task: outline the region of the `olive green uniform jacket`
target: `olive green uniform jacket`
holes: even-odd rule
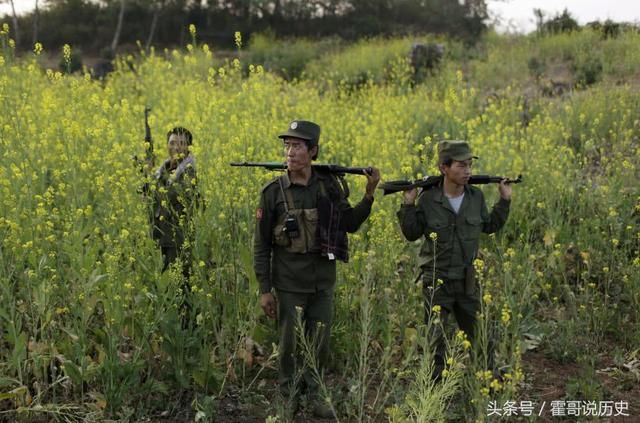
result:
[[[271,288],[294,293],[313,293],[321,290],[333,288],[336,280],[336,261],[322,255],[319,245],[313,246],[310,252],[302,254],[288,251],[274,242],[274,230],[285,210],[285,200],[277,177],[264,187],[261,194],[259,207],[256,212],[256,224],[254,244],[254,268],[262,293],[270,292]],[[321,182],[327,191],[339,192],[337,204],[340,216],[339,229],[351,233],[355,232],[371,213],[372,201],[364,197],[354,208],[349,204],[336,178],[330,174],[313,170],[307,187],[290,182],[287,172],[282,176],[283,189],[291,192],[295,209],[317,209],[319,199],[322,194]]]
[[[502,227],[508,218],[510,204],[509,200],[500,199],[494,206],[491,213],[488,212],[483,192],[475,186],[465,185],[464,196],[458,215],[454,212],[447,197],[444,195],[442,185],[425,191],[418,198],[417,205],[403,205],[397,214],[403,235],[410,241],[415,241],[424,235],[425,239],[420,252],[419,263],[426,280],[464,279],[466,275],[465,269],[470,268],[477,255],[481,233],[494,233]]]

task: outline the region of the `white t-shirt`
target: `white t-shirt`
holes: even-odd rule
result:
[[[463,192],[460,196],[454,197],[447,197],[452,207],[456,214],[458,214],[464,196]]]

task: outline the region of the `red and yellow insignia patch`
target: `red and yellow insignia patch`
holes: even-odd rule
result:
[[[256,211],[256,219],[261,220],[263,216],[263,210],[262,208],[258,208]]]

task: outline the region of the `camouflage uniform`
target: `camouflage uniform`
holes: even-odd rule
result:
[[[175,167],[171,167],[171,160],[167,159],[157,170],[155,174],[156,187],[153,198],[153,238],[157,240],[160,245],[163,257],[163,273],[179,256],[183,262],[183,275],[188,278],[190,265],[190,245],[184,242],[188,237],[190,223],[198,201],[198,197],[195,161],[193,155],[188,155]]]

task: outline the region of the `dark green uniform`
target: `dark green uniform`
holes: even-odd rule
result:
[[[398,213],[401,229],[405,237],[410,241],[425,237],[420,253],[420,264],[423,277],[423,287],[425,298],[425,322],[433,306],[438,304],[441,308],[441,318],[444,323],[449,313],[454,313],[459,327],[473,340],[476,314],[480,309],[479,287],[473,276],[473,262],[477,255],[481,233],[493,233],[499,230],[506,221],[509,213],[510,201],[501,199],[494,205],[493,210],[489,214],[482,190],[466,184],[462,202],[457,215],[452,207],[441,186],[430,189],[421,194],[416,205],[403,205]],[[437,347],[436,358],[436,372],[441,371],[444,364],[444,341],[439,333],[440,340]],[[439,278],[444,282],[441,286],[436,285]],[[437,234],[434,241],[430,234]]]
[[[196,170],[194,157],[189,155],[174,168],[171,167],[171,160],[166,160],[155,173],[156,188],[153,199],[153,238],[157,240],[161,247],[163,258],[163,272],[180,256],[183,261],[183,274],[188,277],[189,269],[189,248],[184,248],[185,238],[188,232],[188,228],[198,200],[198,194],[196,182]]]
[[[292,385],[296,367],[295,331],[296,307],[301,307],[305,330],[310,339],[317,335],[317,358],[320,369],[325,364],[328,353],[333,305],[333,293],[336,280],[336,259],[346,259],[346,232],[355,232],[370,214],[372,202],[365,197],[354,207],[350,206],[337,180],[333,175],[321,173],[314,170],[306,186],[291,183],[287,174],[275,179],[264,187],[256,214],[257,219],[254,249],[254,265],[261,293],[267,293],[274,289],[278,300],[279,352],[279,377],[281,386],[287,394]],[[300,229],[299,237],[289,240],[283,224],[287,214],[286,209],[297,218]],[[305,381],[312,394],[316,387],[316,381],[305,371]],[[329,204],[333,213],[328,216],[319,205],[328,198],[331,200]],[[325,237],[319,235],[325,229],[322,222],[328,219],[332,228]],[[322,325],[323,331],[317,332],[318,324]]]

